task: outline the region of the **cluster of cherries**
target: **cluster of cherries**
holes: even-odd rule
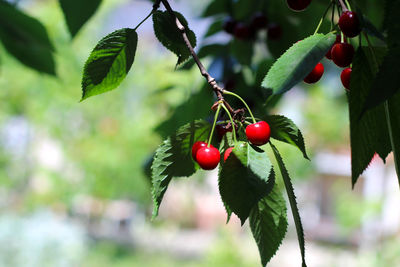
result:
[[[250,40],[255,38],[257,32],[264,29],[268,29],[268,37],[271,39],[279,39],[282,33],[282,29],[278,24],[274,23],[268,23],[268,19],[267,19],[266,15],[261,12],[256,12],[252,17],[249,23],[242,22],[238,21],[231,17],[229,17],[224,21],[223,26],[224,31],[232,35],[236,38],[242,40]]]
[[[357,36],[361,31],[360,23],[356,13],[351,11],[346,11],[342,13],[339,19],[339,27],[343,35],[343,40],[341,35],[337,35],[335,43],[333,45],[326,55],[326,58],[333,61],[336,65],[344,69],[341,74],[341,80],[344,87],[348,90],[350,89],[350,80],[352,71],[351,67],[349,67],[352,62],[355,51],[353,46],[347,42],[346,38],[348,37],[352,38]],[[318,81],[322,76],[324,72],[324,68],[322,63],[318,63],[312,71],[304,80],[304,82],[309,83],[314,83]]]
[[[193,144],[192,149],[192,156],[195,161],[199,164],[202,169],[207,170],[211,170],[217,167],[220,161],[221,156],[219,150],[212,145],[202,141],[198,141]],[[245,130],[246,136],[249,142],[256,146],[260,146],[265,144],[269,142],[271,132],[270,127],[267,122],[263,121],[259,121],[259,122],[248,125]],[[225,162],[234,148],[235,147],[230,147],[225,150],[224,155],[224,162]]]

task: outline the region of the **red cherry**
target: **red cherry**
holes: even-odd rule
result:
[[[339,19],[338,23],[340,28],[344,35],[348,37],[354,37],[358,35],[361,31],[361,29],[360,22],[356,13],[351,11],[347,11],[343,12]]]
[[[231,17],[227,17],[224,22],[223,24],[223,28],[225,31],[226,32],[230,34],[233,34],[234,32],[235,27],[237,23],[237,21]]]
[[[350,82],[352,70],[351,68],[347,68],[343,70],[340,77],[341,77],[341,80],[344,87],[348,90],[350,90]]]
[[[318,82],[322,76],[324,72],[324,67],[322,63],[318,63],[312,71],[304,78],[304,82],[309,83],[307,84],[312,84]]]
[[[220,153],[218,149],[210,146],[211,147],[203,147],[198,150],[196,154],[196,158],[198,163],[202,169],[207,170],[211,170],[215,168],[219,163],[220,159]]]
[[[272,40],[277,40],[281,38],[282,34],[282,29],[279,24],[273,23],[269,23],[267,29],[268,27],[268,38]]]
[[[192,158],[196,161],[197,161],[196,159],[196,155],[199,149],[203,147],[207,147],[207,143],[206,143],[202,141],[198,141],[194,143],[192,147]]]
[[[354,49],[352,45],[347,43],[338,43],[333,46],[331,51],[332,59],[335,64],[340,67],[346,67],[350,65],[353,59],[354,53],[355,53]]]
[[[229,148],[225,150],[224,157],[224,162],[225,162],[231,153],[234,148],[235,147],[229,147]]]
[[[289,7],[290,8],[295,11],[301,11],[307,8],[308,6],[311,2],[311,0],[287,0],[287,4]]]
[[[252,34],[250,27],[243,23],[237,23],[234,29],[234,36],[238,39],[245,40],[251,38]]]
[[[247,139],[253,144],[259,146],[265,144],[269,141],[271,132],[270,130],[270,126],[265,121],[261,121],[247,126],[245,131],[246,133]]]
[[[331,54],[331,50],[334,45],[341,42],[341,36],[340,34],[336,36],[336,39],[334,43],[327,53],[326,53],[325,57],[330,60],[332,59]]]
[[[257,13],[253,15],[251,22],[250,27],[255,28],[253,29],[257,30],[261,29],[266,28],[268,21],[266,16],[261,12],[257,12]]]

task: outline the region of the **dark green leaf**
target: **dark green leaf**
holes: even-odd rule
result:
[[[208,37],[213,35],[221,31],[222,31],[222,29],[224,21],[221,19],[217,19],[210,25],[204,37]]]
[[[210,111],[210,107],[213,103],[213,97],[210,92],[209,85],[205,84],[198,92],[194,93],[189,96],[188,100],[178,106],[171,109],[171,113],[168,119],[165,120],[156,127],[154,130],[164,138],[175,132],[178,127],[194,119],[199,119],[207,117]]]
[[[385,14],[385,24],[387,28],[387,39],[389,47],[390,48],[400,47],[400,26],[398,22],[399,16],[400,4],[400,0],[393,0],[391,1],[387,1],[387,6]]]
[[[182,127],[174,134],[164,141],[157,150],[151,169],[152,169],[152,193],[154,206],[153,209],[153,218],[157,216],[160,204],[170,182],[175,177],[187,177],[195,173],[196,169],[195,163],[191,156],[191,148],[194,142],[201,140],[205,140],[209,135],[211,129],[211,125],[204,121],[195,121]]]
[[[128,28],[123,28],[112,33],[103,38],[94,48],[85,64],[82,81],[82,87],[83,93],[81,101],[89,97],[107,92],[116,88],[124,79],[132,66],[134,59],[138,40],[136,31]]]
[[[202,15],[203,17],[207,17],[217,15],[217,14],[226,13],[226,10],[230,7],[231,3],[229,2],[232,0],[219,0],[217,1],[211,1],[209,5],[207,6]]]
[[[389,51],[384,59],[382,64],[380,67],[375,79],[373,82],[372,87],[366,100],[363,110],[365,111],[374,107],[382,103],[390,98],[399,91],[400,87],[400,68],[394,67],[398,64],[398,60],[400,57],[400,46],[395,48],[389,49]]]
[[[296,146],[303,154],[304,158],[309,159],[307,155],[303,137],[299,128],[289,119],[284,116],[278,115],[271,115],[273,116],[268,116],[266,120],[270,126],[271,130],[271,137],[280,141]]]
[[[260,199],[267,195],[271,190],[274,184],[274,176],[271,163],[266,153],[262,150],[256,147],[252,147],[247,143],[241,142],[236,145],[231,154],[223,165],[220,166],[219,181],[219,189],[222,200],[226,207],[238,216],[243,224],[248,217],[250,212]]]
[[[297,205],[296,198],[289,174],[284,163],[280,154],[276,147],[270,142],[273,151],[279,167],[285,186],[288,197],[292,212],[296,228],[298,240],[300,248],[302,259],[302,267],[306,267],[305,256],[305,249],[304,232],[300,216]]]
[[[165,47],[174,53],[178,56],[178,60],[177,65],[179,65],[189,58],[190,54],[190,51],[186,45],[183,38],[181,33],[177,27],[174,16],[173,18],[167,11],[156,11],[153,15],[153,21],[154,31],[157,38]],[[175,12],[176,17],[177,17],[186,30],[187,35],[192,47],[196,47],[196,37],[194,33],[188,26],[186,19],[179,13]]]
[[[387,106],[387,121],[391,124],[387,124],[391,127],[389,127],[391,141],[392,145],[392,149],[394,153],[394,158],[397,175],[400,183],[400,141],[398,137],[400,136],[400,92],[393,97],[388,101]]]
[[[70,33],[73,38],[81,28],[91,16],[95,13],[101,2],[101,0],[83,0],[85,1],[77,0],[59,0],[60,5],[64,14],[65,19]]]
[[[250,227],[254,238],[258,246],[261,259],[262,266],[266,266],[270,259],[274,256],[286,234],[287,228],[288,227],[286,202],[277,186],[275,185],[270,193],[259,201],[257,205],[252,210],[249,217]]]
[[[369,92],[376,73],[376,65],[381,62],[385,51],[376,49],[373,56],[369,48],[359,48],[353,60],[353,68],[350,87],[349,100],[350,130],[351,149],[352,159],[352,182],[354,186],[358,178],[368,166],[376,151],[383,160],[391,150],[391,146],[388,133],[388,127],[386,121],[385,111],[382,103],[381,104],[367,111],[361,116],[363,109],[363,104]],[[375,63],[374,57],[379,62]]]
[[[253,43],[250,41],[244,41],[236,39],[235,40],[234,38],[230,44],[230,49],[231,53],[236,60],[241,64],[243,65],[247,65],[247,66],[251,64],[254,50],[253,47]]]
[[[321,34],[315,34],[295,44],[276,61],[269,71],[262,84],[263,88],[272,89],[276,93],[283,93],[291,89],[295,85],[302,80],[312,71],[315,66],[325,55],[334,42],[336,37],[334,34],[330,33],[325,35]]]
[[[22,63],[29,67],[37,70],[37,71],[55,75],[55,62],[52,54],[53,48],[44,26],[36,19],[25,14],[3,0],[0,0],[0,39],[7,51],[20,61]]]

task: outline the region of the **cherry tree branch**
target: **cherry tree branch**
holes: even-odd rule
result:
[[[181,33],[184,41],[186,45],[190,51],[191,54],[193,59],[198,67],[201,73],[201,74],[207,81],[212,88],[216,95],[219,100],[223,100],[223,96],[222,93],[223,89],[219,86],[214,78],[208,73],[206,69],[201,62],[196,53],[187,36],[185,27],[184,27],[175,14],[168,1],[169,0],[161,0],[162,3],[171,16],[175,19],[175,22],[177,27]],[[233,112],[233,108],[228,111]]]

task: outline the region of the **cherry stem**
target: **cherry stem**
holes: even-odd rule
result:
[[[333,3],[334,2],[330,2],[328,6],[324,12],[322,17],[321,18],[317,27],[314,33],[315,34],[317,33],[320,28],[327,13],[331,7]]]
[[[253,121],[253,123],[256,123],[256,121],[251,111],[251,110],[245,101],[238,95],[232,92],[225,90],[223,90],[223,94],[231,95],[236,97],[237,98],[244,104],[250,115]]]
[[[353,11],[351,9],[351,7],[348,0],[345,0],[345,2],[349,11]]]
[[[232,126],[232,131],[235,145],[237,143],[236,134],[235,124],[233,119],[229,111],[226,106],[222,103],[221,105],[223,109],[224,108],[228,115],[230,119]]]
[[[219,113],[221,109],[222,102],[223,101],[219,102],[219,104],[215,114],[214,121],[210,135],[208,140],[207,147],[210,147],[212,139],[214,133],[214,129],[215,129]]]
[[[160,6],[160,1],[162,0],[160,0],[156,1],[153,5],[153,8],[151,12],[134,28],[135,32],[148,18],[150,18],[153,14]]]
[[[342,8],[343,13],[344,12],[348,10],[348,9],[343,1],[344,0],[338,0]]]
[[[201,62],[196,53],[187,36],[185,27],[182,24],[177,17],[175,13],[171,7],[168,1],[169,0],[160,0],[168,12],[175,20],[176,25],[182,36],[186,45],[190,52],[192,56],[192,57],[199,69],[201,74],[207,81],[212,88],[216,95],[219,100],[223,99],[222,93],[223,89],[219,87],[216,81],[207,71]]]

